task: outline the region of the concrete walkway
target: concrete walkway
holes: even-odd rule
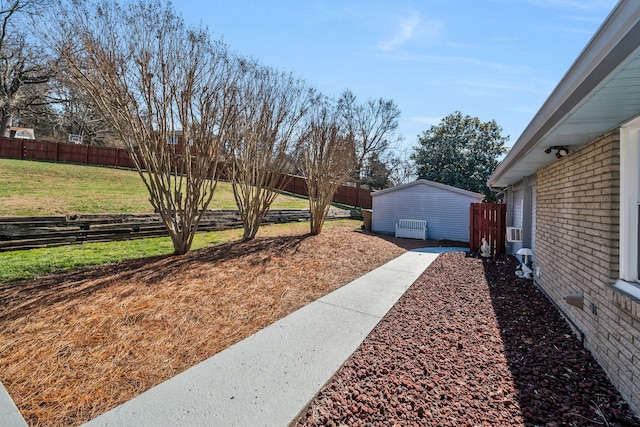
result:
[[[407,252],[401,256],[289,315],[244,340],[89,422],[86,426],[287,426],[306,406],[319,390],[351,355],[369,333],[406,290],[438,255],[433,253]]]
[[[27,424],[2,384],[0,382],[0,425],[4,427],[27,427]]]
[[[278,321],[244,340],[87,423],[88,427],[107,426],[286,426],[301,412],[320,389],[352,354],[375,326],[408,288],[437,257],[439,253],[463,248],[426,248],[408,252]],[[10,427],[24,427],[26,424],[0,382],[0,425]]]

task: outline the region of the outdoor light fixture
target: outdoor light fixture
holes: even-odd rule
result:
[[[553,147],[548,147],[545,151],[546,154],[550,154],[553,150],[557,150],[555,154],[555,156],[559,159],[567,155],[569,151],[567,147],[561,146],[551,146]]]

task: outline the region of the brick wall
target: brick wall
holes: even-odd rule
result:
[[[572,152],[537,173],[536,258],[540,273],[535,280],[564,313],[584,335],[584,343],[605,370],[614,384],[636,413],[640,415],[640,303],[610,287],[618,278],[620,154],[619,131],[614,131]],[[583,310],[567,304],[563,297],[574,292],[582,292],[584,296]]]

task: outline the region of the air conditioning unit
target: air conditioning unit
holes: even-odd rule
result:
[[[512,227],[507,227],[506,232],[507,230],[506,240],[509,242],[521,242],[522,240],[522,228]]]

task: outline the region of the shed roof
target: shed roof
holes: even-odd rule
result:
[[[621,0],[615,7],[540,109],[509,152],[490,177],[487,183],[490,187],[501,188],[514,184],[557,159],[553,152],[548,154],[544,151],[553,146],[561,146],[574,149],[620,126],[640,113],[640,3],[636,0]]]
[[[455,187],[423,179],[421,179],[408,183],[385,189],[376,191],[371,193],[371,196],[374,197],[392,192],[401,190],[418,185],[425,185],[431,187],[445,190],[449,191],[470,197],[484,199],[485,195],[469,191]]]

